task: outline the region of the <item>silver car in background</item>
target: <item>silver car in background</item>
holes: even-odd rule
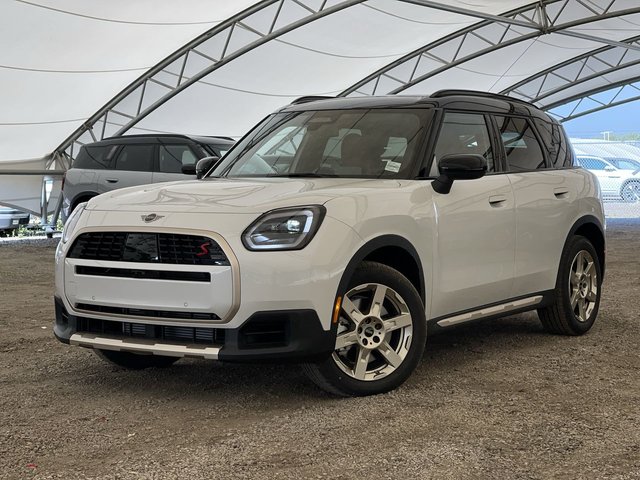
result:
[[[121,188],[147,184],[180,180],[195,179],[195,165],[201,159],[207,157],[221,158],[234,144],[234,139],[226,137],[209,137],[168,134],[164,135],[144,135],[117,136],[86,145],[80,149],[71,168],[65,174],[62,190],[63,198],[62,218],[64,222],[77,205],[103,193]]]
[[[13,208],[0,206],[0,236],[10,236],[22,225],[27,225],[30,220],[30,214]]]

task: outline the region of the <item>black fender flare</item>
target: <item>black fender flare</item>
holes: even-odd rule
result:
[[[88,197],[89,199],[98,196],[99,194],[98,192],[90,191],[85,191],[76,195],[70,203],[71,212],[73,210],[75,206],[79,203],[79,200]]]
[[[426,300],[426,290],[422,263],[418,253],[412,244],[406,239],[398,235],[389,234],[374,238],[368,241],[361,247],[357,251],[352,257],[344,271],[336,293],[336,298],[346,290],[348,283],[356,269],[369,254],[383,247],[397,247],[402,249],[412,256],[418,267],[419,279],[419,285],[417,289],[423,302]]]
[[[601,234],[603,238],[604,244],[604,252],[600,262],[602,279],[604,279],[605,271],[606,242],[606,236],[604,227],[598,218],[592,215],[586,215],[576,220],[569,231],[563,245],[563,253],[571,237],[575,235],[577,230],[581,227],[587,224],[593,224],[597,227]]]

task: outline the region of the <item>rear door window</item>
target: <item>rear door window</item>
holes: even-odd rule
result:
[[[508,168],[512,172],[521,172],[532,171],[546,168],[546,163],[542,148],[536,136],[531,124],[525,118],[497,116],[496,118],[501,139],[504,146]]]
[[[151,172],[152,170],[154,145],[124,145],[116,160],[115,167],[116,170],[134,171],[144,171]]]

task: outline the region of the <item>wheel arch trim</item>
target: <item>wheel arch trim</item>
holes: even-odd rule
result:
[[[605,272],[606,244],[606,240],[605,229],[600,220],[596,217],[592,215],[586,215],[577,219],[572,226],[565,240],[563,247],[563,253],[571,237],[575,236],[577,231],[582,227],[586,225],[594,225],[598,230],[602,238],[602,253],[598,251],[599,259],[599,263],[600,263],[602,279],[604,279]],[[596,244],[593,248],[597,248]]]
[[[94,197],[99,195],[99,193],[94,191],[84,191],[75,195],[73,199],[70,203],[70,207],[74,207],[78,204],[81,199],[86,199],[86,198],[90,199]]]
[[[413,258],[418,270],[418,279],[419,285],[416,286],[421,299],[426,305],[426,288],[423,267],[419,254],[413,245],[406,239],[398,235],[388,234],[369,239],[364,245],[360,247],[352,257],[344,271],[338,286],[336,297],[346,290],[348,283],[356,269],[365,259],[373,253],[384,248],[389,247],[399,248],[403,250]]]

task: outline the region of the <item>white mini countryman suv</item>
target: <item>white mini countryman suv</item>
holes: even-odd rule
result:
[[[605,243],[603,209],[595,175],[576,166],[562,126],[534,106],[508,97],[465,91],[440,91],[429,97],[403,96],[346,98],[304,97],[270,115],[248,133],[203,179],[134,187],[106,193],[80,205],[69,219],[56,254],[55,335],[64,343],[92,348],[105,359],[125,368],[167,367],[183,356],[230,361],[298,361],[318,386],[338,395],[370,395],[395,389],[407,379],[423,356],[428,327],[446,328],[479,319],[536,309],[546,331],[575,336],[587,332],[596,320],[604,271]]]

